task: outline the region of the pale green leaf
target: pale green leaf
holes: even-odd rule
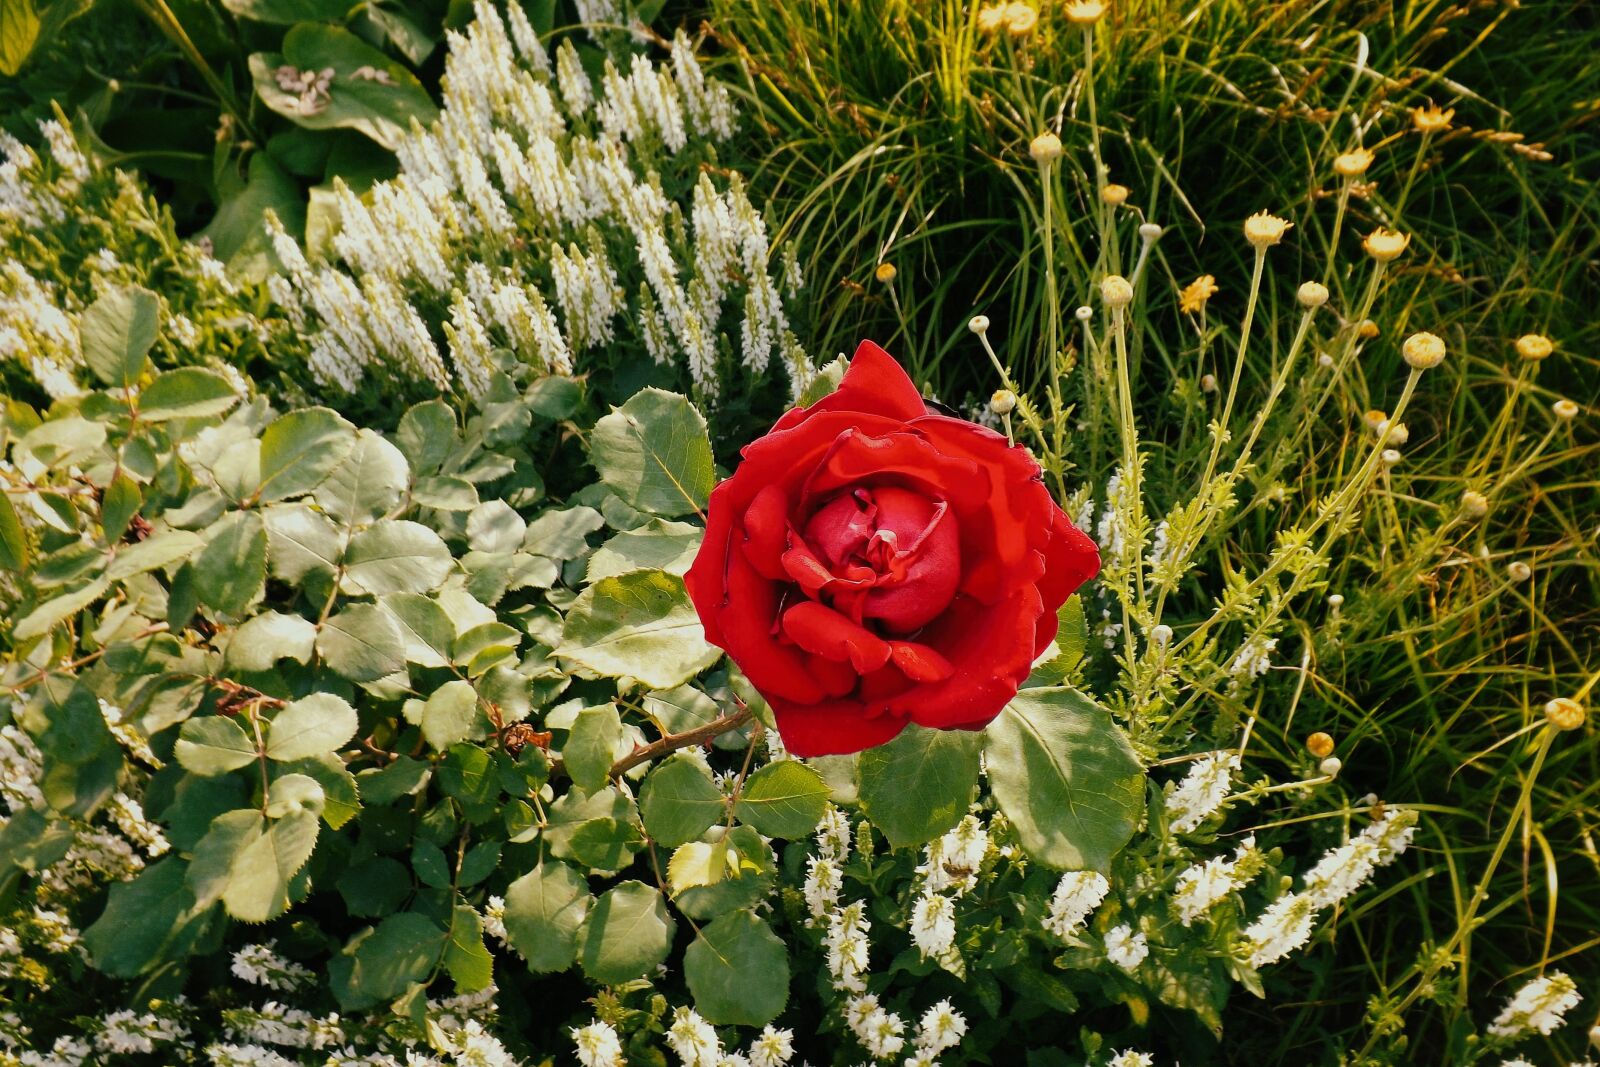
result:
[[[893,848],[924,844],[952,829],[966,813],[977,788],[981,735],[968,731],[927,729],[911,724],[895,739],[859,754],[859,790],[861,805],[874,826],[883,832]]]
[[[324,622],[318,634],[317,650],[333,670],[352,681],[371,682],[403,670],[405,666],[405,649],[399,629],[392,616],[374,604],[355,604],[347,607]]]
[[[208,777],[226,773],[248,765],[258,758],[254,739],[231,717],[217,715],[190,719],[184,722],[176,743],[175,754],[180,764],[192,773]]]
[[[509,942],[525,958],[528,968],[535,973],[546,973],[566,970],[576,960],[578,932],[593,901],[585,879],[572,868],[562,863],[546,860],[511,883],[505,894],[504,922]]]
[[[589,442],[592,459],[602,478],[624,501],[640,509],[667,516],[703,512],[715,479],[712,451],[704,418],[685,397],[648,387],[601,419],[595,426]]]
[[[686,573],[698,552],[704,532],[701,528],[685,523],[657,518],[636,529],[619,533],[604,543],[588,560],[587,579],[591,582],[640,569],[656,569],[680,576]]]
[[[418,523],[406,520],[385,520],[368,527],[352,539],[345,553],[346,583],[351,592],[379,595],[404,592],[421,593],[432,591],[442,584],[455,564],[447,544],[434,531]]]
[[[255,493],[257,499],[268,502],[283,500],[315,490],[344,459],[355,443],[356,431],[352,425],[328,408],[312,407],[289,412],[270,423],[261,434],[260,484]]]
[[[311,758],[334,752],[350,741],[359,726],[356,711],[345,701],[332,693],[314,693],[288,704],[273,716],[268,736],[267,755],[275,760],[290,761]]]
[[[750,776],[740,793],[735,812],[736,816],[765,836],[792,840],[801,838],[810,833],[821,819],[829,799],[829,790],[821,775],[811,768],[795,760],[779,760],[766,765]]]
[[[127,388],[137,383],[148,363],[147,353],[157,338],[161,302],[154,292],[139,286],[122,286],[106,290],[80,315],[79,328],[84,361],[103,384],[117,388]]]
[[[714,664],[721,652],[706,642],[698,614],[689,600],[681,578],[659,571],[636,571],[603,580],[585,589],[573,604],[565,620],[562,644],[556,653],[608,677],[633,677],[654,689],[672,689]]]
[[[664,761],[651,770],[641,788],[639,804],[644,828],[657,843],[667,847],[673,847],[697,839],[725,813],[726,801],[722,792],[715,784],[702,761],[684,756],[675,756]]]

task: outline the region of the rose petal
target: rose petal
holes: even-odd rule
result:
[[[746,538],[744,550],[754,568],[765,577],[774,580],[785,580],[788,576],[782,561],[782,555],[787,548],[789,523],[787,497],[780,484],[768,484],[758,491],[744,512],[743,522]]]
[[[912,681],[923,683],[940,682],[950,677],[955,671],[950,661],[930,646],[916,642],[890,641],[891,651],[891,662]]]
[[[881,668],[889,659],[892,650],[886,641],[844,615],[816,601],[802,601],[787,610],[783,615],[782,626],[784,633],[805,651],[840,661],[847,659],[856,670],[863,673]]]
[[[1035,654],[1041,654],[1055,636],[1059,625],[1058,610],[1082,584],[1097,575],[1100,565],[1099,551],[1093,540],[1075,527],[1060,508],[1056,507],[1051,517],[1051,538],[1046,553],[1046,570],[1038,585],[1044,610],[1039,620],[1035,643]]]
[[[823,412],[852,411],[879,415],[903,421],[923,415],[926,409],[920,394],[903,369],[883,348],[868,340],[862,340],[837,390],[806,408],[789,410],[774,426],[774,432],[789,429]]]
[[[910,721],[906,717],[886,715],[864,717],[860,703],[851,700],[829,701],[817,704],[799,704],[780,699],[770,699],[780,736],[786,749],[793,755],[805,757],[852,753],[886,743],[900,733]]]
[[[919,634],[919,640],[950,660],[953,672],[944,681],[919,685],[888,701],[889,713],[906,714],[923,727],[946,728],[984,723],[994,718],[1014,696],[1030,672],[1035,655],[1033,643],[1042,606],[1037,590],[1029,584],[996,606],[959,594],[938,620]]]
[[[779,609],[780,587],[762,578],[742,553],[734,552],[727,556],[726,594],[712,609],[713,624],[705,627],[710,641],[713,629],[717,635],[715,640],[742,669],[752,684],[771,700],[775,695],[808,704],[825,698],[825,692],[808,670],[803,652],[778,638],[772,633]],[[704,620],[707,616],[706,608],[697,597],[696,605]]]

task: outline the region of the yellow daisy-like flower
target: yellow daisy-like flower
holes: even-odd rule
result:
[[[1442,339],[1431,333],[1423,331],[1413,334],[1404,341],[1402,348],[1403,359],[1411,368],[1418,370],[1424,370],[1436,367],[1446,358],[1446,346]]]
[[[1363,247],[1370,256],[1380,262],[1390,262],[1404,252],[1409,244],[1411,236],[1380,227],[1368,235],[1363,241]]]
[[[887,284],[892,282],[897,275],[897,268],[891,263],[886,262],[878,264],[874,272],[875,279],[881,283]]]
[[[1120,206],[1126,202],[1131,194],[1127,186],[1112,183],[1107,185],[1101,190],[1100,197],[1105,204],[1115,207]]]
[[[1272,215],[1265,211],[1261,211],[1247,218],[1244,224],[1244,234],[1248,242],[1259,250],[1278,244],[1286,232],[1293,224],[1284,219]]]
[[[1545,336],[1537,334],[1526,334],[1515,341],[1515,349],[1521,360],[1537,362],[1544,359],[1553,353],[1555,345],[1551,339]]]
[[[1335,157],[1333,165],[1335,172],[1342,177],[1353,178],[1363,175],[1369,168],[1375,157],[1373,152],[1365,148],[1359,147]]]
[[[1078,0],[1065,5],[1064,12],[1069,21],[1075,24],[1087,26],[1092,25],[1099,21],[1105,13],[1106,5],[1098,0]]]
[[[1038,11],[1028,3],[1014,2],[1007,5],[1005,10],[1007,31],[1014,37],[1020,38],[1031,34],[1038,24]]]
[[[1214,276],[1206,274],[1199,277],[1180,291],[1180,311],[1190,314],[1195,314],[1203,311],[1209,299],[1219,291]]]
[[[1050,163],[1060,158],[1063,152],[1062,144],[1058,136],[1052,132],[1047,131],[1034,138],[1029,144],[1029,153],[1034,160],[1042,165]]]
[[[979,31],[990,34],[995,34],[1005,27],[1007,20],[1007,7],[1004,3],[982,7],[978,12],[976,22]]]
[[[1448,129],[1455,114],[1455,109],[1442,109],[1433,105],[1426,108],[1414,108],[1410,111],[1414,128],[1423,133],[1430,133]]]

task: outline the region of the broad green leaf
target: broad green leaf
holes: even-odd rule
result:
[[[594,552],[588,561],[587,578],[590,582],[640,569],[656,569],[680,576],[686,573],[699,550],[704,531],[690,524],[663,519],[653,519],[644,526],[615,535]]]
[[[324,622],[317,637],[317,650],[333,670],[352,681],[371,682],[405,669],[405,649],[398,626],[389,614],[374,604],[355,604],[347,607]]]
[[[273,575],[281,580],[294,585],[304,584],[308,577],[315,575],[331,578],[338,568],[343,546],[340,531],[321,513],[305,505],[282,505],[264,509],[262,513],[268,534],[269,560]]]
[[[181,958],[200,932],[206,909],[199,907],[185,885],[186,864],[178,857],[168,857],[148,867],[132,880],[112,883],[106,905],[100,917],[83,932],[83,942],[96,969],[112,977],[131,978],[153,969],[164,960]]]
[[[219,715],[185,720],[176,743],[175,753],[180,764],[191,773],[208,777],[227,773],[248,765],[258,759],[255,742],[233,718]]]
[[[270,423],[261,434],[260,484],[255,493],[257,499],[268,502],[283,500],[315,490],[343,460],[353,447],[356,439],[355,428],[335,412],[322,406],[291,411]]]
[[[710,723],[722,715],[721,709],[712,698],[700,690],[688,685],[683,685],[667,690],[651,692],[645,696],[644,709],[664,733],[678,734]]]
[[[314,623],[300,615],[266,611],[247,620],[233,632],[224,655],[224,665],[230,669],[257,672],[272,670],[280,659],[291,659],[302,664],[310,662],[318,632]]]
[[[204,533],[205,546],[194,559],[195,587],[202,603],[224,614],[242,615],[261,593],[265,582],[268,540],[262,517],[253,511],[239,511],[229,514]]]
[[[645,779],[640,795],[640,810],[645,829],[656,842],[666,847],[674,847],[697,839],[726,812],[726,802],[722,792],[713,781],[703,762],[689,757],[676,756],[659,763]]]
[[[0,75],[10,78],[16,75],[32,53],[40,32],[40,20],[31,0],[0,0]]]
[[[119,471],[116,476],[103,490],[101,505],[101,522],[104,541],[108,544],[117,543],[142,505],[143,499],[137,484],[125,471]]]
[[[350,741],[359,726],[356,711],[345,701],[332,693],[314,693],[288,704],[273,716],[268,736],[267,755],[274,760],[289,761],[312,758],[334,752]]]
[[[767,924],[749,911],[740,911],[722,916],[701,929],[684,954],[684,974],[698,1012],[713,1025],[765,1026],[779,1015],[787,1003],[790,971],[787,949]]]
[[[245,849],[264,833],[267,818],[255,808],[241,808],[225,812],[213,819],[205,834],[195,846],[185,882],[201,906],[209,905],[221,899],[232,879],[236,862]]]
[[[622,732],[621,722],[615,706],[608,704],[582,709],[571,729],[568,740],[562,751],[563,762],[572,781],[587,792],[594,792],[604,786],[609,778],[609,771],[614,759],[614,752]]]
[[[485,501],[478,505],[468,516],[466,526],[469,548],[475,552],[488,553],[511,553],[520,546],[528,526],[520,515],[504,501],[496,499]]]
[[[29,555],[27,539],[9,494],[0,492],[0,570],[21,571],[28,567]]]
[[[87,467],[105,443],[107,430],[106,422],[69,415],[44,422],[23,435],[18,445],[21,450],[31,455],[47,467],[56,468],[74,465]]]
[[[883,832],[893,848],[926,844],[953,828],[967,812],[977,786],[981,736],[970,731],[926,729],[912,724],[890,742],[860,753],[859,788],[861,805],[874,826]]]
[[[230,11],[244,18],[262,22],[287,25],[303,22],[343,22],[350,6],[347,0],[224,0],[224,6]]]
[[[200,418],[223,414],[238,402],[239,396],[227,379],[218,373],[200,368],[181,368],[161,373],[138,396],[139,417],[146,422],[163,422],[180,418]]]
[[[689,841],[676,848],[668,864],[667,879],[669,890],[675,896],[689,890],[717,885],[731,875],[730,866],[737,867],[737,855],[724,839],[713,842]]]
[[[291,28],[284,39],[282,54],[255,53],[248,62],[258,95],[268,107],[306,129],[352,128],[386,148],[394,150],[406,134],[413,118],[427,126],[437,115],[437,109],[417,78],[405,67],[340,27],[304,21]],[[283,65],[306,71],[333,70],[333,78],[317,110],[302,108],[299,92],[279,87],[276,72]],[[384,79],[356,75],[364,68],[385,73]]]
[[[282,915],[290,906],[289,883],[311,857],[320,829],[318,812],[304,809],[292,811],[271,821],[267,829],[243,848],[236,857],[230,881],[222,897],[223,906],[232,917],[247,922],[264,922]]]
[[[199,237],[210,240],[214,256],[223,263],[232,275],[254,282],[264,281],[279,266],[265,221],[269,212],[275,215],[287,233],[298,238],[304,233],[305,201],[296,180],[277,164],[270,152],[251,152],[243,174],[234,166],[217,169],[215,185],[218,207]]]
[[[493,760],[482,745],[458,743],[451,746],[437,768],[438,781],[441,791],[469,806],[491,803],[498,795],[498,781],[493,771]]]
[[[547,822],[542,835],[556,859],[581,861],[573,841],[584,827],[597,822],[604,824],[598,830],[602,838],[615,841],[620,840],[623,827],[635,824],[638,820],[636,806],[631,798],[612,785],[590,794],[575,786],[559,796],[547,808]],[[593,838],[596,831],[590,831],[589,846],[598,844]]]
[[[751,775],[740,792],[734,815],[765,836],[792,840],[801,838],[810,833],[821,819],[829,799],[829,790],[823,779],[815,770],[795,760],[780,760],[768,764]]]
[[[618,871],[628,866],[632,858],[646,843],[639,827],[632,821],[606,818],[588,821],[578,826],[569,837],[563,858],[570,858],[581,867],[597,874]]]
[[[355,864],[340,874],[336,884],[348,910],[353,915],[370,918],[393,913],[411,892],[412,884],[407,870],[398,861],[386,856],[376,856]]]
[[[283,764],[280,769],[286,774],[296,774],[309,777],[321,788],[323,796],[322,820],[333,829],[340,829],[360,812],[362,806],[359,788],[355,777],[336,754],[327,753]]]
[[[165,567],[193,556],[206,543],[199,535],[185,530],[166,530],[155,534],[134,545],[119,545],[107,568],[106,576],[113,581],[119,581],[138,574]]]
[[[546,973],[566,970],[576,960],[578,932],[593,901],[585,879],[572,868],[562,863],[546,860],[513,882],[506,891],[504,921],[508,939],[514,948],[525,957],[529,969],[535,973]]]
[[[604,526],[604,519],[601,513],[592,508],[580,506],[562,510],[547,511],[527,526],[526,536],[521,542],[522,551],[561,561],[578,557],[588,549],[586,536]]]
[[[476,487],[471,483],[456,476],[435,475],[419,478],[412,489],[412,500],[420,505],[442,511],[453,512],[471,511],[479,505],[480,500]]]
[[[444,751],[454,744],[472,737],[480,727],[477,693],[469,682],[457,679],[445,683],[427,698],[421,726],[424,738],[435,750]]]
[[[1080,597],[1072,595],[1058,611],[1058,629],[1055,639],[1046,650],[1046,658],[1036,662],[1023,688],[1060,686],[1070,678],[1083,658],[1088,638],[1087,622]]]
[[[458,993],[473,993],[487,988],[493,982],[493,961],[484,943],[481,922],[474,908],[458,904],[453,910],[450,934],[444,950],[443,963],[455,984]]]
[[[708,884],[692,885],[674,890],[674,902],[680,911],[692,918],[711,919],[741,909],[754,907],[769,897],[776,877],[776,865],[771,848],[752,827],[737,825],[718,842],[728,847],[719,858],[726,873]],[[692,842],[679,850],[688,849],[705,842]]]
[[[376,1000],[387,1000],[401,995],[411,984],[424,981],[432,972],[443,952],[447,935],[435,922],[416,912],[403,912],[386,918],[356,949],[352,984],[367,997]]]
[[[685,397],[648,387],[596,423],[589,442],[591,457],[601,477],[626,503],[658,515],[673,516],[703,511],[715,481],[713,458],[704,418]]]
[[[689,600],[680,577],[659,571],[637,571],[597,582],[583,591],[569,610],[563,630],[563,643],[556,653],[608,677],[634,677],[652,689],[672,689],[714,664],[721,652],[706,642],[696,609]]]
[[[148,363],[147,353],[156,340],[159,325],[160,301],[154,292],[139,286],[124,286],[107,290],[81,314],[79,326],[84,361],[103,384],[117,388],[127,388],[137,383]]]
[[[442,584],[455,563],[447,545],[434,531],[418,523],[405,520],[385,520],[368,527],[352,539],[345,553],[346,583],[351,592],[379,595],[404,592],[415,593],[430,592]]]
[[[674,925],[667,912],[664,899],[656,888],[634,881],[624,881],[601,896],[587,914],[579,931],[578,961],[585,975],[597,982],[610,985],[641,977],[665,960],[671,948]]]
[[[402,453],[382,436],[368,429],[362,429],[349,453],[316,490],[315,499],[322,510],[349,525],[368,522],[386,514],[398,505],[409,481],[409,468]]]
[[[452,649],[455,641],[455,627],[443,608],[433,599],[416,593],[396,593],[381,598],[380,604],[396,621],[404,645],[406,661],[425,667],[444,667],[450,665]]]
[[[439,468],[460,443],[456,417],[452,408],[442,400],[429,400],[413,406],[402,415],[396,434],[396,443],[417,474],[431,474]]]
[[[1092,869],[1108,872],[1112,857],[1128,842],[1137,826],[1144,800],[1144,775],[1136,755],[1109,713],[1078,691],[1064,688],[1023,689],[984,732],[990,787],[1003,812],[1011,820],[1025,849],[1037,860],[1062,870]]]
[[[70,618],[102,597],[110,586],[107,576],[101,576],[80,589],[48,600],[17,622],[12,632],[12,641],[23,642],[48,633],[51,628]]]

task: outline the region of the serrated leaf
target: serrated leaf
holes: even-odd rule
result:
[[[476,911],[470,907],[459,905],[453,909],[450,933],[444,952],[443,963],[455,984],[458,993],[473,993],[487,988],[493,982],[493,961],[483,941],[481,922]]]
[[[696,840],[726,812],[726,800],[701,761],[676,755],[657,765],[646,778],[640,793],[640,810],[645,829],[656,842],[668,848]]]
[[[715,842],[691,841],[682,844],[675,849],[668,863],[667,879],[669,888],[675,897],[688,890],[715,885],[730,876],[730,866],[737,866],[737,858],[724,839]]]
[[[41,604],[18,622],[12,632],[12,641],[21,642],[47,634],[53,627],[70,618],[102,597],[110,586],[106,576],[101,576],[80,589],[55,597]]]
[[[412,406],[402,415],[396,434],[396,443],[417,474],[430,474],[437,470],[460,443],[456,417],[452,408],[442,400],[430,400]]]
[[[583,709],[571,729],[568,740],[562,751],[562,757],[569,776],[576,785],[590,793],[597,791],[607,783],[615,749],[622,732],[620,718],[615,707],[609,704]]]
[[[350,423],[328,408],[312,407],[289,412],[270,423],[261,434],[260,483],[255,492],[256,499],[266,502],[280,501],[315,490],[344,459],[356,442],[356,430]]]
[[[176,857],[168,857],[149,866],[132,880],[112,883],[106,906],[100,917],[83,932],[83,942],[96,969],[113,977],[130,978],[149,971],[164,959],[180,957],[198,934],[206,909],[197,905],[185,885],[186,864]]]
[[[224,907],[231,916],[245,922],[266,922],[283,914],[290,906],[289,883],[310,858],[315,848],[320,826],[318,814],[304,807],[276,819],[237,854],[228,886],[221,897]]]
[[[259,515],[251,511],[238,511],[228,515],[208,529],[204,537],[205,546],[194,559],[195,588],[203,604],[227,615],[242,615],[261,593],[265,582],[268,541],[264,523]]]
[[[0,569],[15,572],[23,571],[29,563],[28,542],[13,504],[8,493],[0,493]]]
[[[388,1000],[401,995],[411,984],[425,981],[440,960],[447,936],[446,932],[425,916],[414,912],[403,912],[384,919],[373,933],[360,943],[354,954],[355,964],[351,982],[362,994],[375,1001]]]
[[[374,604],[354,604],[324,621],[317,638],[317,651],[334,671],[354,682],[370,682],[396,673],[405,669],[404,647],[397,624],[389,614]]]
[[[323,514],[303,505],[267,507],[262,513],[268,535],[269,561],[274,576],[292,585],[303,585],[310,576],[332,577],[339,566],[343,545],[340,531]]]
[[[350,525],[371,521],[384,515],[397,506],[409,482],[409,468],[401,451],[375,431],[361,429],[349,453],[316,490],[316,503],[327,513]]]
[[[477,731],[480,719],[476,692],[469,682],[457,679],[446,683],[430,695],[426,703],[421,726],[424,738],[433,749],[443,751],[458,742],[468,739]]]
[[[826,783],[815,770],[795,760],[780,760],[768,764],[751,775],[740,792],[734,815],[765,836],[792,840],[801,838],[813,831],[824,814],[830,795]]]
[[[468,516],[466,526],[469,547],[472,551],[484,553],[510,553],[520,545],[527,530],[527,524],[511,506],[502,500],[494,499],[479,504]]]
[[[332,693],[315,693],[288,704],[273,716],[268,734],[267,755],[274,760],[289,761],[313,758],[334,752],[349,742],[358,729],[358,718],[354,709],[345,701]]]
[[[315,624],[301,616],[266,611],[247,620],[233,632],[224,655],[224,665],[230,669],[257,672],[272,670],[280,659],[291,659],[302,664],[308,663],[313,653],[317,632]]]
[[[910,725],[892,741],[859,754],[859,790],[861,805],[874,826],[881,830],[894,848],[925,844],[953,828],[967,812],[977,786],[981,737],[969,731],[941,731]]]
[[[180,368],[159,374],[140,394],[137,403],[140,418],[146,422],[158,423],[181,418],[191,419],[208,417],[225,413],[241,399],[232,385],[221,374],[200,368]]]
[[[480,500],[476,487],[466,480],[454,476],[437,475],[419,478],[412,489],[412,498],[415,503],[438,510],[455,512],[470,511],[479,505]]]
[[[665,901],[657,889],[636,881],[625,881],[603,894],[589,911],[579,931],[578,961],[584,973],[592,980],[605,984],[616,984],[643,976],[664,961],[670,951],[675,926],[667,913]]]
[[[776,876],[776,864],[771,849],[755,830],[748,826],[737,825],[721,839],[728,849],[722,858],[727,873],[713,884],[686,887],[674,891],[674,902],[680,911],[692,918],[709,919],[740,909],[754,907],[770,895]]]
[[[653,689],[670,689],[685,682],[718,660],[721,652],[706,642],[699,617],[687,596],[682,578],[659,571],[637,571],[596,582],[581,593],[567,614],[563,630],[563,643],[556,653],[608,677],[632,676]]]
[[[454,566],[454,560],[445,542],[432,530],[418,523],[406,520],[386,520],[368,527],[352,539],[345,553],[346,582],[350,592],[379,595],[405,592],[425,593],[439,588]]]
[[[654,569],[681,576],[686,573],[698,552],[704,532],[701,528],[685,523],[662,519],[652,519],[649,523],[636,529],[618,533],[597,549],[588,561],[587,578],[590,582],[640,569]]]
[[[190,719],[184,722],[174,750],[180,764],[191,773],[207,777],[224,774],[248,765],[258,758],[254,741],[233,718],[218,715]]]
[[[779,1016],[787,1002],[790,971],[787,949],[766,923],[747,910],[724,915],[702,928],[685,953],[684,974],[698,1011],[710,1024],[761,1027]]]
[[[589,442],[591,457],[603,480],[626,504],[666,517],[703,511],[715,481],[713,456],[704,418],[685,397],[648,387],[596,423]]]
[[[142,494],[136,482],[124,471],[119,471],[116,476],[105,488],[101,502],[101,523],[104,542],[108,544],[117,543],[140,508],[143,502]]]
[[[104,291],[80,316],[79,329],[84,361],[103,384],[117,388],[126,388],[136,384],[147,366],[147,353],[156,340],[159,322],[160,301],[154,292],[139,286],[123,286]]]
[[[601,513],[592,508],[580,506],[561,510],[546,511],[526,527],[526,535],[521,541],[522,551],[556,560],[562,561],[578,557],[588,550],[587,535],[601,529],[605,521]]]
[[[183,530],[167,530],[155,534],[145,540],[133,545],[118,546],[107,568],[106,577],[113,581],[119,581],[138,574],[165,567],[193,556],[205,543],[198,534]]]
[[[1110,859],[1131,839],[1143,807],[1144,775],[1136,755],[1109,713],[1074,688],[1023,689],[984,733],[990,786],[999,805],[1012,822],[1025,849],[1036,859],[1058,869],[1109,871]]]
[[[436,601],[420,594],[398,593],[382,597],[379,604],[396,620],[403,642],[407,661],[425,667],[444,667],[450,665],[455,636],[455,628],[447,613]]]
[[[565,970],[575,962],[577,951],[577,934],[593,901],[584,878],[566,864],[547,860],[513,882],[506,891],[504,921],[509,942],[526,960],[529,969],[535,973],[547,973]]]

